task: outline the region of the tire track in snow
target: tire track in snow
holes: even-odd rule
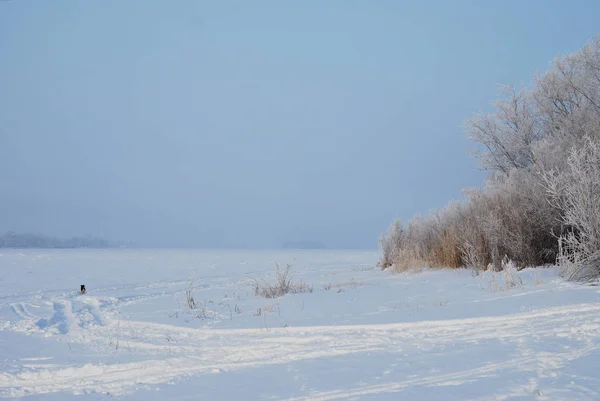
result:
[[[17,302],[17,303],[10,304],[10,306],[13,312],[17,315],[23,319],[30,319],[34,317],[34,315],[30,312],[29,311],[25,303],[21,302]]]
[[[533,351],[504,362],[488,364],[462,371],[358,388],[315,393],[294,400],[314,399],[329,400],[400,391],[408,386],[441,384],[446,382],[467,381],[504,369],[520,368],[545,373],[558,369],[566,363],[600,349],[600,304],[581,304],[509,315],[479,318],[373,325],[297,327],[267,331],[258,329],[196,329],[141,322],[129,322],[140,334],[140,338],[132,343],[132,347],[142,351],[156,348],[166,338],[171,338],[176,357],[107,365],[93,364],[35,369],[15,374],[0,373],[0,397],[20,397],[25,395],[67,391],[77,394],[90,391],[123,394],[134,391],[141,386],[168,382],[177,378],[288,363],[298,361],[380,351],[392,353],[411,351],[420,355],[443,354],[447,344],[463,344],[498,339],[521,346],[534,336],[550,339],[565,338],[588,343],[574,351],[545,353],[546,362],[543,367],[539,367],[539,355]],[[73,341],[98,342],[113,334],[120,321],[113,321],[106,325],[85,330],[85,336],[74,337]],[[66,305],[55,304],[56,313],[66,309]]]
[[[299,397],[289,398],[285,401],[328,401],[376,395],[400,392],[413,386],[458,385],[481,378],[502,370],[521,370],[532,368],[539,363],[539,358],[535,355],[512,359],[504,362],[487,364],[474,368],[437,375],[427,377],[415,378],[402,381],[360,387],[352,389],[342,389],[320,392],[314,392],[309,395]],[[600,350],[600,344],[598,345],[585,347],[575,352],[565,353],[553,353],[551,359],[562,363],[572,361],[591,353]]]

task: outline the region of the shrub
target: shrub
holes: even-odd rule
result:
[[[290,265],[287,265],[285,269],[281,269],[279,264],[276,264],[276,268],[275,283],[270,283],[265,280],[252,279],[253,283],[252,283],[255,295],[258,295],[267,298],[275,298],[280,297],[288,293],[303,293],[312,292],[313,288],[303,281],[295,282],[292,279],[292,270]]]

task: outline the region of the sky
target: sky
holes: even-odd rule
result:
[[[463,1],[156,1],[152,0],[54,1],[1,0],[0,7],[0,230],[62,236],[93,235],[149,247],[276,248],[289,241],[320,241],[332,248],[376,248],[378,238],[395,217],[405,220],[461,198],[463,188],[481,186],[486,178],[469,152],[473,148],[460,124],[476,112],[490,112],[500,84],[529,85],[537,72],[543,72],[554,57],[575,51],[600,32],[600,1]]]

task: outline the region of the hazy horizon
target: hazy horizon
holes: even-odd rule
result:
[[[463,188],[483,185],[484,175],[468,152],[472,146],[461,129],[462,121],[479,111],[490,111],[500,84],[528,85],[536,71],[543,72],[554,57],[575,51],[599,32],[600,3],[592,1],[554,2],[540,0],[496,2],[456,1],[356,3],[202,2],[121,1],[81,2],[57,0],[50,2],[0,1],[0,168],[5,172],[0,182],[0,234],[10,231],[61,237],[91,235],[111,240],[132,242],[141,247],[273,249],[287,242],[318,241],[333,249],[374,249],[380,234],[396,216],[404,220],[459,199]]]

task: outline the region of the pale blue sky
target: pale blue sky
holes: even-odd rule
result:
[[[574,51],[600,32],[599,1],[268,1],[48,1],[0,0],[0,229],[64,236],[90,234],[152,246],[241,247],[277,247],[284,241],[319,240],[334,248],[375,248],[378,236],[396,216],[405,219],[418,212],[423,214],[461,196],[461,188],[482,185],[483,177],[469,151],[470,145],[461,129],[461,121],[478,111],[489,110],[500,83],[526,84],[556,56]]]

